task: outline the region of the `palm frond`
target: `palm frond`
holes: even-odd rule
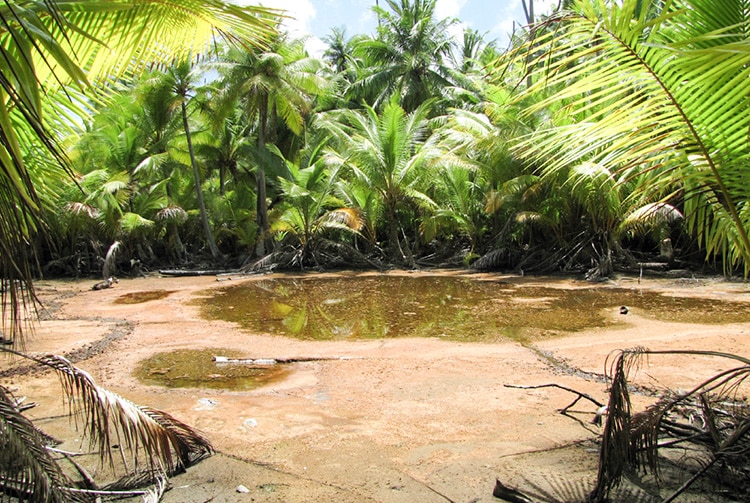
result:
[[[750,195],[743,173],[750,156],[750,145],[747,139],[750,115],[738,112],[750,105],[750,58],[746,1],[729,0],[719,5],[701,0],[599,2],[586,0],[576,3],[575,11],[556,14],[532,30],[537,36],[511,54],[498,68],[517,63],[525,67],[534,84],[519,95],[519,100],[535,94],[543,97],[526,110],[529,115],[544,110],[559,110],[553,124],[537,130],[519,143],[517,152],[542,166],[547,173],[556,172],[587,161],[605,166],[625,179],[641,180],[632,196],[639,201],[661,199],[667,194],[681,194],[690,204],[685,213],[692,232],[711,247],[710,253],[723,256],[730,267],[740,265],[750,272],[750,241],[744,207]],[[696,169],[689,158],[698,157],[706,169]]]
[[[607,497],[627,473],[652,473],[659,478],[660,466],[660,450],[682,443],[689,444],[690,457],[698,460],[699,467],[675,493],[663,501],[671,501],[710,469],[718,461],[722,461],[725,470],[735,470],[742,475],[737,479],[740,486],[746,485],[747,455],[750,450],[750,415],[744,395],[744,387],[750,377],[750,360],[742,356],[716,351],[673,350],[653,351],[641,348],[617,352],[607,374],[611,378],[610,397],[607,410],[608,415],[600,448],[599,471],[595,488],[590,496],[590,501],[607,501]],[[665,394],[659,401],[640,412],[632,415],[628,391],[629,375],[644,357],[651,357],[657,355],[683,355],[725,358],[739,362],[740,366],[723,370],[703,381],[687,392]],[[700,417],[700,421],[695,422],[694,417]]]
[[[114,0],[105,2],[88,0],[30,0],[22,2],[5,1],[0,4],[0,119],[0,231],[0,274],[4,283],[2,302],[3,326],[6,332],[18,335],[15,340],[22,341],[23,326],[16,317],[22,306],[35,303],[31,280],[35,263],[33,244],[41,218],[40,202],[26,164],[41,158],[33,152],[46,152],[45,157],[66,166],[65,156],[52,129],[68,128],[72,122],[65,117],[86,115],[77,91],[140,72],[150,64],[165,64],[189,54],[195,57],[205,54],[216,37],[249,46],[262,45],[276,30],[281,11],[258,7],[241,7],[219,0],[164,1],[160,0]],[[25,280],[25,285],[21,289],[17,280]]]
[[[169,205],[161,209],[156,213],[155,217],[158,221],[167,222],[185,222],[188,216],[186,211],[182,208],[178,206],[173,205]]]
[[[328,212],[322,217],[329,223],[339,224],[349,230],[359,231],[364,227],[364,222],[361,211],[356,208],[338,208]]]
[[[684,216],[676,207],[664,202],[651,203],[638,207],[626,215],[620,227],[622,232],[628,232],[635,235],[645,235],[651,230],[660,230],[675,222],[683,220]]]
[[[25,416],[19,412],[13,399],[6,389],[0,386],[0,492],[14,495],[22,501],[28,500],[33,496],[38,501],[60,502],[71,501],[85,501],[74,494],[67,493],[63,488],[74,486],[46,448],[43,436]]]
[[[98,386],[89,374],[71,365],[69,361],[59,356],[49,356],[42,358],[44,364],[55,369],[60,377],[65,393],[70,399],[71,413],[89,441],[100,454],[102,461],[115,465],[111,445],[122,444],[131,456],[131,463],[138,467],[140,452],[144,455],[152,467],[162,467],[166,473],[171,474],[214,452],[210,443],[195,430],[166,413],[153,409],[138,406],[119,396]]]

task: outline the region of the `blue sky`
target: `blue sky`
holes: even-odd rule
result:
[[[260,4],[270,7],[285,9],[292,18],[284,24],[296,36],[309,36],[308,49],[313,53],[319,55],[326,47],[320,39],[330,34],[334,27],[344,27],[348,36],[360,33],[373,33],[378,21],[370,8],[376,4],[375,0],[234,0],[239,3],[248,4]],[[508,35],[512,32],[514,20],[517,24],[525,24],[525,20],[521,0],[437,0],[436,13],[439,18],[457,17],[466,26],[487,34],[487,39],[497,39],[500,46],[505,47],[508,41]],[[552,5],[558,4],[557,0],[534,0],[535,12],[549,11]],[[387,8],[386,1],[380,0],[381,7]]]

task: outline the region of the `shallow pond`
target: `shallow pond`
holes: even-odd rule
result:
[[[167,290],[153,290],[149,291],[141,291],[124,294],[114,299],[114,302],[118,304],[138,304],[163,299],[175,292],[174,290],[169,291]]]
[[[214,361],[214,355],[220,355],[234,357],[243,357],[232,351],[221,349],[193,350],[184,349],[156,354],[140,363],[135,372],[136,377],[144,383],[165,386],[170,388],[197,387],[217,389],[232,389],[237,390],[252,389],[262,385],[281,380],[287,376],[291,370],[288,366],[272,365],[221,364]]]
[[[355,275],[330,277],[286,277],[242,282],[215,291],[199,301],[205,317],[236,322],[247,331],[315,340],[348,340],[403,337],[439,337],[454,341],[491,342],[511,339],[522,342],[598,327],[615,326],[628,319],[618,313],[621,305],[629,306],[631,312],[668,321],[692,323],[750,322],[750,303],[663,295],[652,291],[583,284],[573,288],[561,288],[452,276],[431,276]]]

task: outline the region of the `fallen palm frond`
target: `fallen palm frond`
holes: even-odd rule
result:
[[[604,406],[588,395],[564,386],[553,384],[529,386],[505,385],[514,388],[528,389],[555,387],[578,395],[573,403],[559,412],[564,413],[583,397],[599,407],[597,414],[606,413],[606,419],[599,449],[599,463],[594,487],[586,497],[578,498],[570,490],[564,500],[597,503],[608,501],[652,501],[671,502],[689,490],[702,495],[711,494],[714,502],[723,491],[731,501],[746,500],[750,492],[750,405],[747,398],[750,375],[750,359],[725,352],[684,350],[652,351],[641,347],[613,353],[614,358],[608,359],[606,376],[610,386],[608,404]],[[736,361],[739,365],[719,372],[685,392],[664,391],[656,402],[639,412],[633,413],[630,394],[637,386],[630,382],[630,374],[635,372],[643,358],[659,355],[679,355],[721,358]],[[561,493],[556,495],[526,479],[533,492],[523,493],[498,483],[495,488],[495,496],[505,501],[558,501]]]
[[[75,367],[62,356],[47,356],[42,359],[46,365],[57,370],[70,405],[70,413],[82,427],[90,442],[101,454],[103,460],[115,465],[111,447],[116,444],[124,447],[120,451],[127,466],[128,460],[138,466],[140,450],[152,466],[162,467],[167,474],[173,474],[213,452],[210,443],[192,428],[166,413],[153,409],[138,406],[114,393],[97,386],[89,374]],[[125,450],[131,453],[131,460],[125,459]]]
[[[166,486],[166,477],[175,474],[213,453],[211,444],[194,429],[165,412],[137,405],[97,385],[89,374],[73,366],[67,359],[58,356],[26,357],[56,370],[60,377],[64,393],[68,402],[70,415],[88,440],[92,453],[98,454],[100,463],[107,463],[114,473],[118,472],[113,451],[120,450],[120,464],[126,473],[117,481],[101,489],[89,476],[84,476],[82,483],[77,483],[63,469],[55,453],[65,453],[49,447],[54,441],[36,428],[19,410],[18,403],[4,388],[0,386],[0,494],[7,494],[22,501],[49,502],[89,501],[102,496],[119,497],[136,494],[130,489],[152,485],[151,489],[136,492],[148,501],[158,501]],[[65,455],[80,474],[87,474],[82,467]]]
[[[46,447],[46,439],[33,424],[19,411],[13,397],[0,385],[0,494],[6,494],[26,502],[33,496],[39,501],[60,502],[84,500],[68,494],[62,489],[73,484],[63,472]]]
[[[700,479],[713,474],[734,494],[747,494],[750,489],[748,482],[750,473],[750,407],[742,392],[750,373],[750,360],[733,354],[709,351],[651,351],[640,348],[619,352],[609,369],[611,384],[608,416],[603,433],[597,481],[589,499],[594,502],[607,501],[610,492],[629,474],[652,474],[659,482],[661,465],[665,462],[664,449],[678,447],[691,454],[680,458],[679,468],[688,474],[687,480],[663,501],[672,501]],[[685,393],[668,393],[655,404],[636,414],[632,414],[628,388],[628,373],[645,355],[667,355],[665,354],[707,356],[732,359],[741,362],[740,366],[720,372]]]

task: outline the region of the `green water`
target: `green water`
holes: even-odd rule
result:
[[[195,387],[218,389],[232,389],[237,390],[250,389],[283,379],[292,370],[287,366],[279,365],[257,366],[238,364],[218,364],[213,361],[213,356],[244,357],[234,351],[223,349],[209,349],[207,350],[179,350],[155,354],[151,357],[140,362],[134,373],[141,382],[174,388]]]
[[[220,289],[199,301],[205,318],[234,321],[247,331],[314,340],[350,340],[405,337],[438,337],[453,341],[482,342],[513,340],[524,342],[597,327],[615,326],[627,322],[627,317],[619,314],[620,305],[628,305],[631,313],[667,321],[711,324],[750,321],[750,303],[663,295],[650,291],[602,286],[584,286],[571,289],[537,286],[450,276],[368,276],[278,278],[243,282]]]
[[[246,281],[208,292],[198,301],[205,317],[233,321],[248,331],[315,340],[351,340],[402,337],[439,337],[454,341],[481,342],[509,341],[528,342],[596,327],[623,327],[629,316],[637,315],[675,322],[715,324],[750,321],[750,302],[667,296],[656,292],[583,283],[564,288],[449,276],[354,276],[282,278]],[[142,382],[170,387],[198,387],[242,390],[255,388],[285,378],[292,369],[287,365],[215,364],[213,355],[243,358],[276,356],[244,354],[224,349],[180,350],[157,354],[141,363],[134,373]],[[120,302],[144,302],[164,297],[173,292],[159,291],[122,296]],[[629,306],[630,315],[618,314],[622,305]]]

